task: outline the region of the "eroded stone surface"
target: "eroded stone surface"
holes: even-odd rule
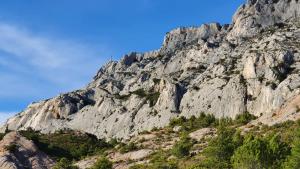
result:
[[[45,154],[43,152],[39,151],[32,141],[30,141],[21,136],[16,132],[12,132],[8,134],[7,134],[0,143],[0,168],[3,169],[24,169],[28,168],[35,169],[50,169],[54,166],[54,161]],[[13,147],[14,148],[9,148],[9,147]]]
[[[300,29],[299,16],[300,2],[293,0],[281,0],[277,1],[267,0],[250,0],[239,9],[234,16],[232,25],[207,24],[197,27],[176,29],[167,34],[161,49],[144,53],[131,53],[125,56],[120,62],[112,61],[103,66],[98,72],[91,83],[82,89],[47,100],[32,104],[24,111],[9,120],[2,129],[16,130],[30,128],[46,133],[66,128],[91,133],[100,138],[118,138],[127,139],[145,130],[150,130],[155,127],[163,127],[167,125],[170,119],[180,116],[190,117],[194,115],[198,116],[202,112],[212,114],[218,117],[234,117],[238,114],[247,112],[263,118],[262,122],[270,124],[283,121],[287,119],[298,118],[298,112],[291,107],[289,102],[293,102],[293,98],[297,98],[300,90],[300,79],[299,75],[300,65]],[[273,114],[284,114],[279,116],[279,120],[273,120]]]

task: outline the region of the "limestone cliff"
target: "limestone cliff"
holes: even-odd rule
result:
[[[299,78],[300,64],[300,2],[296,0],[249,0],[246,4],[242,5],[234,15],[232,24],[222,25],[217,23],[205,24],[199,27],[178,28],[168,33],[160,50],[143,53],[134,52],[126,55],[118,62],[112,61],[103,66],[98,72],[91,83],[84,88],[80,90],[64,94],[54,98],[29,105],[27,109],[9,120],[4,126],[11,130],[31,128],[45,133],[67,128],[92,133],[99,137],[109,138],[114,137],[127,139],[141,131],[164,126],[168,124],[170,119],[179,116],[198,116],[201,112],[213,114],[217,117],[233,117],[246,111],[257,116],[262,116],[257,120],[268,124],[272,124],[290,119],[295,119],[299,117],[300,77]]]

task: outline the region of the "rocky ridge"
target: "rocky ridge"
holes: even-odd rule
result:
[[[38,149],[34,144],[32,141],[30,141],[23,137],[19,134],[15,132],[10,132],[12,133],[7,134],[0,143],[0,168],[3,169],[24,169],[28,168],[33,169],[47,169],[53,167],[54,163],[52,159],[42,152],[38,150]]]
[[[93,134],[100,138],[118,138],[127,139],[145,130],[150,130],[154,127],[162,127],[167,125],[170,119],[180,116],[190,117],[193,115],[198,116],[202,112],[212,114],[217,117],[232,117],[247,112],[260,117],[255,123],[275,124],[289,119],[296,120],[299,116],[300,78],[299,74],[300,66],[300,2],[296,0],[248,0],[248,2],[240,7],[233,18],[233,23],[228,25],[221,25],[217,23],[205,24],[199,27],[178,28],[168,33],[165,38],[162,46],[159,50],[143,53],[134,52],[126,55],[118,62],[112,61],[103,66],[98,72],[91,83],[84,89],[60,95],[54,98],[29,105],[27,109],[7,121],[2,130],[6,129],[15,130],[30,128],[46,133],[64,129],[78,130]]]

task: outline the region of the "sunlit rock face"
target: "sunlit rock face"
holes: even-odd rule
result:
[[[300,2],[297,0],[249,0],[246,4],[241,6],[236,13],[233,18],[233,28],[229,35],[234,37],[231,38],[246,37],[250,37],[258,33],[262,30],[270,26],[275,26],[273,25],[281,26],[285,22],[289,20],[293,20],[296,18],[300,17]]]
[[[6,135],[0,142],[0,168],[3,169],[24,169],[28,168],[35,169],[48,169],[53,167],[54,165],[54,160],[53,160],[44,153],[38,150],[38,149],[34,144],[33,142],[28,140],[20,135],[19,133],[15,132],[11,132]],[[12,148],[7,148],[7,147],[11,147]]]
[[[168,33],[161,48],[154,51],[143,53],[132,52],[126,55],[118,62],[112,61],[103,66],[97,73],[93,80],[85,88],[50,99],[29,105],[27,109],[9,120],[2,129],[16,130],[30,128],[46,133],[52,132],[62,129],[79,130],[94,134],[100,138],[118,138],[127,139],[141,131],[150,130],[154,127],[162,127],[168,125],[170,119],[181,116],[191,117],[200,115],[201,112],[212,114],[218,117],[234,117],[239,114],[247,112],[261,117],[261,121],[267,124],[272,124],[289,119],[297,119],[299,115],[297,102],[300,90],[300,79],[299,75],[300,63],[300,27],[299,18],[300,2],[293,0],[251,0],[239,8],[233,18],[233,23],[229,25],[221,25],[216,23],[203,25],[199,27],[179,28]],[[274,113],[282,114],[274,117]]]

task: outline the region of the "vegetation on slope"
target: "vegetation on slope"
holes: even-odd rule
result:
[[[34,141],[34,142],[38,147],[39,149],[52,157],[56,159],[64,158],[68,160],[78,160],[89,155],[102,154],[107,150],[113,148],[114,144],[104,141],[106,140],[98,140],[95,136],[72,131],[62,131],[51,134],[41,134],[37,132],[30,130],[25,131],[21,131],[21,134],[27,138]]]
[[[208,144],[203,150],[196,154],[191,151],[198,143],[190,138],[182,137],[171,150],[160,150],[149,157],[150,162],[149,164],[137,165],[131,167],[131,169],[139,168],[150,169],[159,169],[163,168],[170,169],[227,169],[235,169],[270,168],[296,169],[300,167],[300,122],[292,122],[290,121],[269,127],[264,125],[257,126],[246,132],[243,132],[238,128],[255,117],[246,114],[238,116],[235,120],[230,119],[208,120],[213,118],[202,115],[198,118],[187,119],[183,118],[172,120],[171,126],[179,125],[184,126],[181,135],[186,135],[190,132],[195,130],[199,127],[216,127],[218,132],[215,137],[207,140]],[[198,122],[204,125],[191,125],[191,122]]]
[[[74,166],[71,161],[65,158],[61,158],[56,164],[53,168],[54,169],[78,169],[78,167]]]
[[[156,104],[160,95],[160,93],[152,90],[149,90],[147,93],[144,89],[140,88],[142,89],[139,89],[129,93],[130,94],[125,95],[121,95],[117,94],[114,96],[118,99],[123,100],[128,100],[132,94],[139,96],[141,98],[145,98],[145,100],[149,102],[149,106],[152,107]]]
[[[2,140],[5,135],[4,133],[0,133],[0,142]]]
[[[100,157],[102,158],[99,158],[91,169],[112,169],[113,165],[113,163],[106,158],[104,157]]]
[[[223,119],[217,119],[211,115],[206,115],[203,113],[198,117],[192,117],[189,119],[182,117],[171,120],[170,124],[168,127],[150,132],[143,132],[147,134],[159,133],[160,132],[168,137],[158,137],[158,141],[152,140],[153,144],[158,144],[169,141],[170,137],[177,137],[177,140],[170,149],[153,148],[154,152],[143,160],[149,163],[135,163],[138,161],[127,161],[126,163],[133,169],[141,168],[146,169],[211,169],[232,169],[270,168],[295,169],[300,167],[300,122],[287,122],[269,127],[261,124],[257,126],[253,126],[248,130],[243,130],[244,125],[255,118],[255,117],[247,113],[238,116],[235,120],[227,118]],[[100,140],[91,135],[72,131],[62,131],[55,133],[46,135],[31,130],[21,131],[21,134],[29,139],[34,141],[41,151],[43,151],[58,161],[56,168],[67,169],[76,169],[71,163],[89,156],[96,155],[101,157],[91,169],[112,168],[113,164],[109,159],[106,152],[116,152],[125,153],[135,151],[139,149],[145,140],[140,140],[140,143],[133,142],[125,143],[120,143],[115,140],[108,142],[104,140]],[[217,128],[217,133],[212,137],[197,141],[188,137],[190,133],[202,128]],[[174,133],[173,128],[177,126],[181,126],[180,131]]]

